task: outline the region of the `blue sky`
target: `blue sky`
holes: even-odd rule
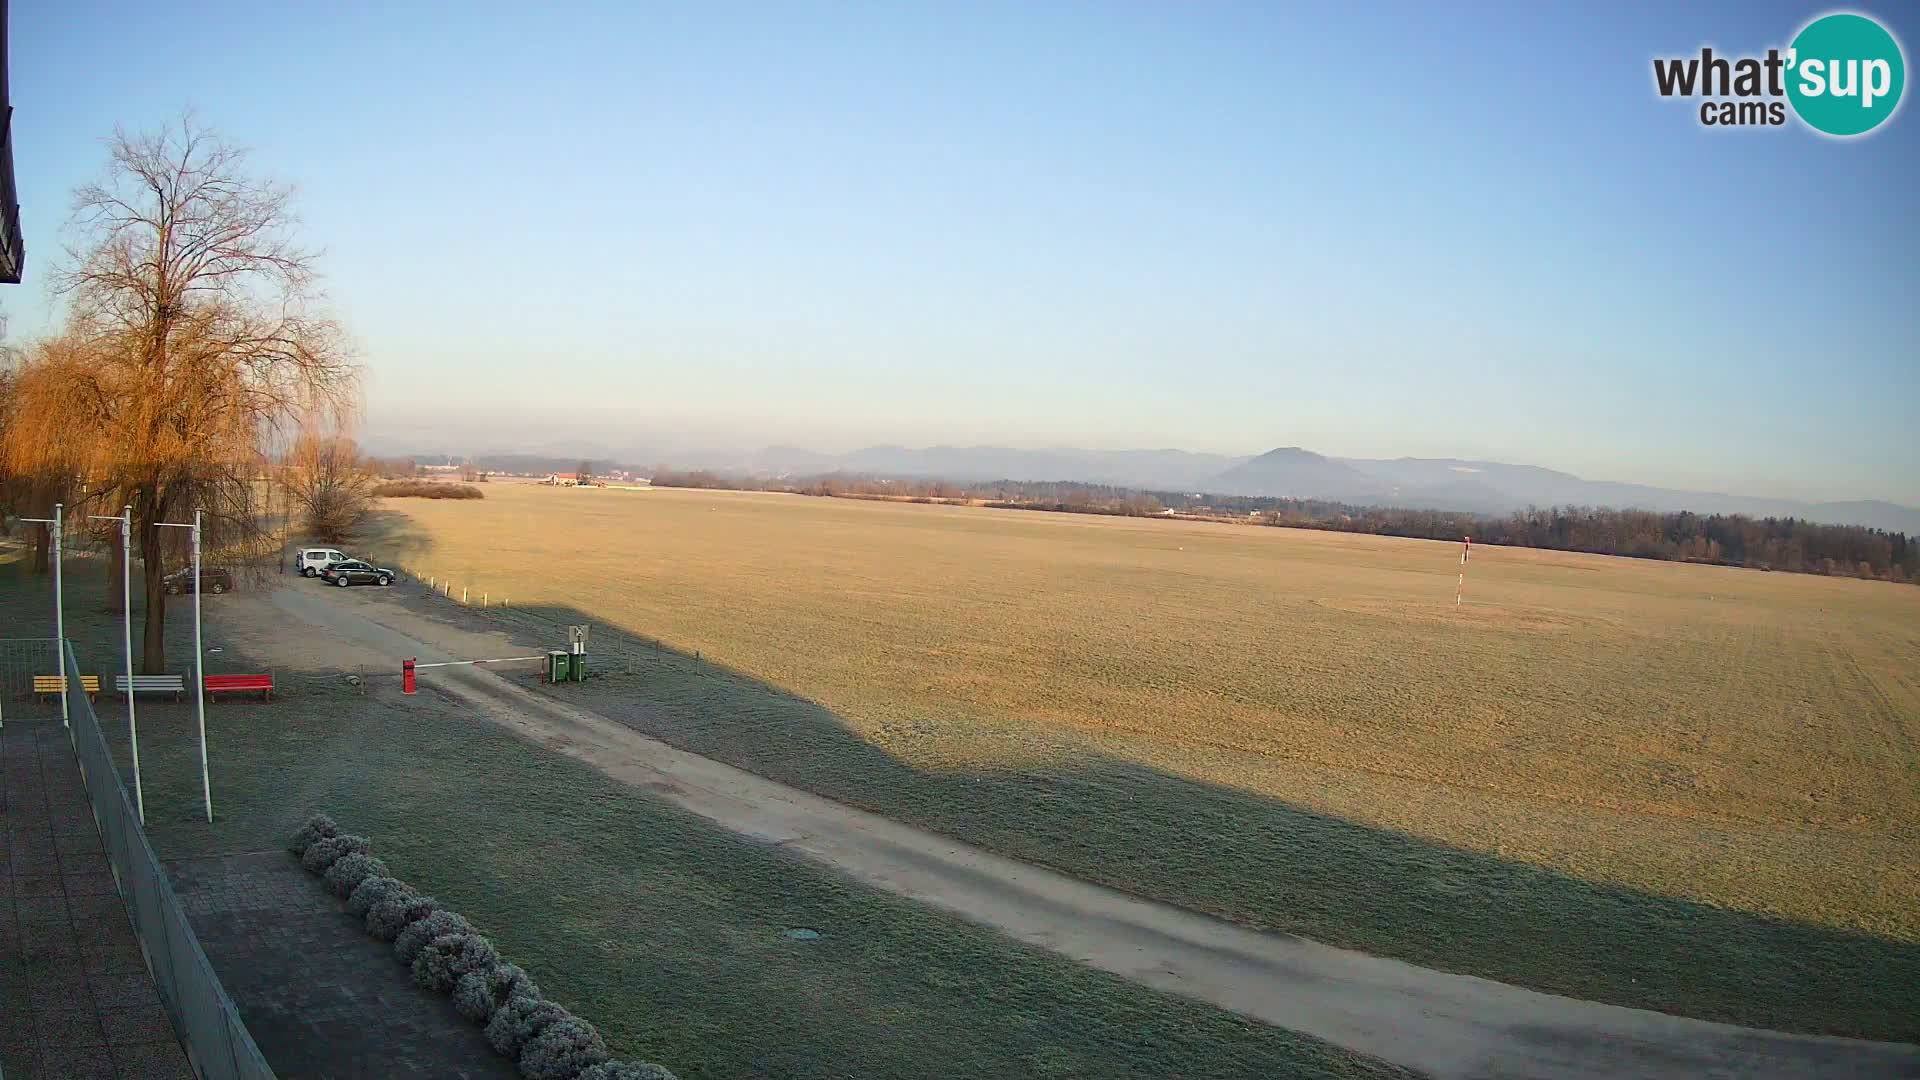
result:
[[[45,287],[73,187],[98,172],[113,125],[153,126],[185,107],[254,151],[258,168],[298,185],[307,238],[325,249],[330,301],[365,352],[370,440],[452,451],[590,443],[626,453],[793,442],[831,451],[874,442],[1177,447],[1241,453],[1290,444],[1351,456],[1470,456],[1553,466],[1598,478],[1791,496],[1920,499],[1920,266],[1914,197],[1920,119],[1911,106],[1864,140],[1825,140],[1802,128],[1706,131],[1690,105],[1653,94],[1651,58],[1782,46],[1822,5],[1095,4],[126,4],[13,0],[10,61],[29,282],[0,296],[16,341],[59,318]],[[1911,62],[1920,20],[1909,6],[1865,5],[1905,42]]]

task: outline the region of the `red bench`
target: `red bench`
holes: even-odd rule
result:
[[[223,692],[235,692],[256,691],[263,692],[263,700],[270,700],[273,686],[271,673],[250,675],[246,674],[225,674],[204,676],[203,683],[205,691],[209,696]]]

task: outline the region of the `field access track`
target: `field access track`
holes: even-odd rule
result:
[[[619,724],[476,667],[435,668],[422,691],[448,694],[488,720],[736,832],[797,851],[867,884],[935,906],[1100,969],[1439,1077],[1545,1076],[1568,1077],[1920,1077],[1920,1047],[1762,1031],[1577,1000],[1256,931],[1081,881],[858,810],[667,745]],[[407,655],[423,662],[516,655],[504,635],[465,632],[412,609],[399,590],[336,590],[296,581],[269,592],[229,596],[218,615],[226,632],[246,635],[250,654],[297,668],[394,670]]]

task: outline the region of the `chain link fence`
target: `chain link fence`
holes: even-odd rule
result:
[[[191,929],[188,919],[140,825],[86,694],[80,690],[78,665],[70,645],[62,649],[69,678],[67,695],[72,738],[93,810],[116,880],[164,1006],[200,1080],[271,1080],[275,1076],[250,1036]]]

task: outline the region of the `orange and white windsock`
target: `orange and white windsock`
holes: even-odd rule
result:
[[[1464,575],[1470,559],[1471,545],[1471,537],[1466,535],[1463,539],[1463,545],[1456,597],[1456,606],[1460,605],[1464,590]]]

